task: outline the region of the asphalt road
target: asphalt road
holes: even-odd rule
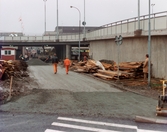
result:
[[[125,120],[113,118],[100,118],[80,117],[61,117],[54,114],[47,115],[45,114],[33,114],[25,113],[1,112],[0,117],[0,132],[91,132],[95,131],[104,132],[165,132],[167,129],[167,125],[149,124],[137,123],[129,120]]]

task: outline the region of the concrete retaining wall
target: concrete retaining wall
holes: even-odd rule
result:
[[[151,39],[151,59],[153,66],[152,68],[153,72],[153,76],[159,78],[163,78],[167,79],[167,36],[152,36]],[[144,61],[145,59],[145,54],[149,53],[148,52],[148,37],[139,37],[137,38],[125,38],[123,39],[123,43],[120,47],[119,62],[138,61]],[[115,43],[115,39],[109,40],[91,41],[90,44],[90,55],[91,55],[93,59],[97,60],[104,59],[114,60],[116,63],[118,59],[117,45]]]

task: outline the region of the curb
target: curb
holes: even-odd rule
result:
[[[162,119],[150,118],[148,117],[136,116],[135,119],[136,122],[147,123],[161,124],[167,124],[167,120]]]

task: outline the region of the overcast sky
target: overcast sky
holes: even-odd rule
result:
[[[0,32],[23,32],[27,35],[40,35],[44,33],[44,1],[42,0],[0,0]],[[138,8],[138,0],[85,0],[85,16],[86,26],[100,26],[121,20],[128,19],[128,18],[137,17],[138,13],[137,14]],[[59,26],[78,26],[79,16],[79,12],[75,9],[69,6],[75,6],[80,10],[81,14],[81,23],[84,19],[84,0],[58,0],[58,6],[59,16],[58,20],[59,22]],[[57,0],[47,0],[46,5],[46,31],[54,31],[55,26],[57,26]],[[153,12],[158,12],[167,11],[167,0],[151,0],[151,3],[156,5],[153,8]],[[148,14],[148,0],[140,0],[140,11],[141,9],[140,15],[144,15]],[[151,11],[152,13],[152,6]],[[21,17],[21,22],[20,20]]]

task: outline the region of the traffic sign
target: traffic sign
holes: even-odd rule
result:
[[[86,22],[84,21],[83,20],[82,25],[86,25]]]

